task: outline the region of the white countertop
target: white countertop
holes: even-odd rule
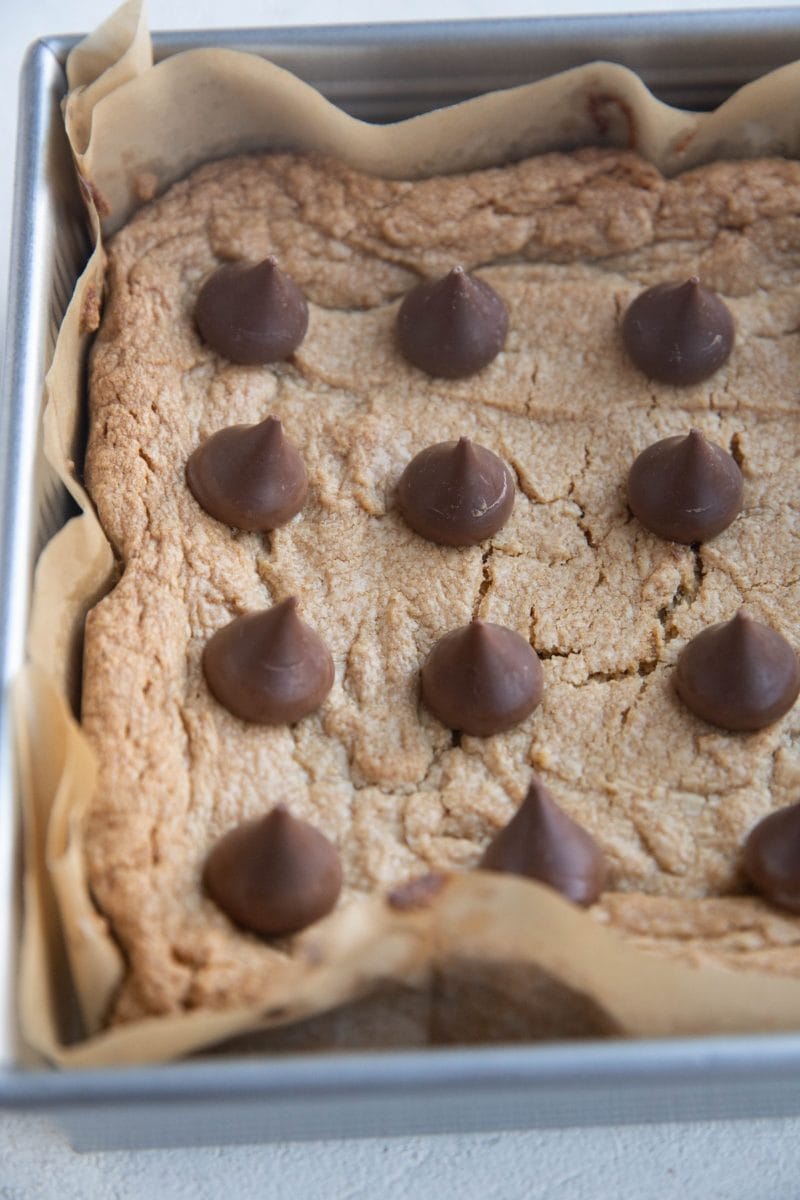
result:
[[[300,1197],[304,1200],[402,1200],[404,1196],[492,1200],[733,1200],[797,1200],[800,1191],[800,1120],[657,1125],[637,1127],[297,1144],[75,1155],[59,1132],[38,1116],[0,1115],[0,1200],[185,1200]],[[687,0],[674,5],[643,0],[383,0],[308,0],[298,5],[282,0],[150,0],[151,25],[154,29],[311,24],[374,21],[378,9],[382,21],[584,13],[763,7],[731,1]],[[0,51],[0,226],[10,231],[17,78],[25,47],[39,35],[87,31],[109,14],[113,0],[0,0],[4,20]],[[0,240],[0,279],[5,280],[8,267],[8,234]],[[5,288],[0,288],[0,328],[4,322]],[[771,7],[791,7],[775,0]]]

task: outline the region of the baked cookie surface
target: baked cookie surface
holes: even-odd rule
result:
[[[104,319],[92,355],[86,481],[124,571],[87,620],[82,721],[100,761],[100,780],[85,839],[91,886],[130,962],[117,1017],[255,1002],[286,943],[267,944],[236,929],[203,893],[199,879],[209,847],[231,826],[282,801],[337,843],[346,873],[342,905],[431,869],[469,869],[518,806],[534,768],[566,811],[594,835],[608,856],[612,889],[594,912],[649,947],[677,956],[800,973],[797,922],[738,892],[741,841],[762,814],[798,799],[800,709],[760,733],[730,735],[691,716],[675,696],[670,677],[681,647],[704,626],[730,618],[742,604],[798,646],[800,603],[800,415],[800,164],[779,160],[713,164],[669,181],[633,154],[589,150],[413,184],[372,179],[326,159],[283,154],[210,163],[140,213],[111,243]],[[334,654],[337,680],[320,712],[287,729],[246,725],[210,698],[199,662],[207,638],[234,616],[291,596]],[[438,637],[477,615],[527,636],[544,663],[542,705],[517,729],[485,739],[453,736],[419,704],[419,668]],[[254,422],[275,415],[304,458],[311,486],[306,506],[289,524],[267,535],[234,531],[203,513],[185,484],[185,461],[203,439],[225,425]],[[698,548],[662,541],[633,519],[624,500],[627,469],[644,446],[693,426],[732,451],[745,474],[744,510],[726,532]],[[517,494],[510,522],[489,541],[472,548],[439,547],[413,534],[397,513],[393,491],[408,460],[428,444],[465,435],[499,454],[516,474]],[[238,367],[209,351],[196,333],[192,309],[201,283],[220,262],[271,255],[298,282],[310,304],[309,332],[290,362],[270,367]],[[402,360],[393,329],[401,297],[421,278],[444,273],[458,262],[491,284],[509,305],[510,327],[505,349],[485,370],[463,381],[434,380]],[[708,382],[681,389],[651,382],[626,359],[619,318],[642,287],[695,274],[724,297],[738,327],[733,356]]]

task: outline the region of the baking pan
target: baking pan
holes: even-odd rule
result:
[[[655,1121],[789,1116],[800,1113],[800,1034],[632,1042],[612,1041],[477,1048],[246,1057],[211,1055],[176,1064],[85,1072],[54,1072],[23,1049],[14,1018],[19,906],[18,817],[9,724],[8,687],[22,661],[32,572],[37,551],[70,514],[69,502],[42,460],[38,438],[42,385],[61,315],[89,250],[86,226],[61,125],[59,103],[65,89],[64,60],[75,38],[42,38],[28,52],[22,78],[4,385],[0,407],[0,1062],[0,1106],[41,1111],[55,1120],[77,1149],[133,1148],[440,1132],[461,1132]],[[635,69],[658,97],[680,107],[713,108],[741,84],[800,56],[800,8],[730,12],[246,31],[155,35],[158,59],[188,48],[222,45],[262,54],[308,81],[351,114],[370,120],[394,120],[492,89],[529,81],[602,57]]]

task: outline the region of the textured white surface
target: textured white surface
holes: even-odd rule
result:
[[[198,1150],[74,1155],[58,1130],[36,1115],[1,1115],[0,1120],[0,1200],[203,1200],[220,1196],[267,1199],[299,1196],[304,1200],[403,1200],[404,1196],[494,1200],[738,1200],[796,1200],[800,1193],[800,1121],[767,1121],[416,1138]],[[27,4],[0,0],[3,23],[0,59],[0,229],[10,230],[10,205],[18,70],[26,47],[37,35],[89,30],[107,15],[114,0],[33,0]],[[376,20],[375,0],[307,0],[299,5],[285,0],[151,0],[151,26],[163,29],[259,25],[316,24]],[[731,0],[686,0],[674,5],[639,0],[471,0],[384,0],[378,16],[385,21],[646,10],[760,7]],[[9,236],[0,234],[0,279],[6,280]],[[3,322],[4,288],[0,288],[0,328]]]
[[[295,1200],[426,1200],[656,1200],[797,1200],[800,1141],[795,1121],[681,1125],[382,1140],[128,1153],[74,1154],[56,1131],[38,1118],[6,1118],[0,1134],[0,1199],[14,1200],[213,1200],[224,1195],[233,1200]]]

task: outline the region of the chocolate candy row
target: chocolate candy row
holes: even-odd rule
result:
[[[292,817],[284,805],[278,805],[265,816],[234,827],[215,844],[205,862],[203,877],[206,890],[227,915],[242,927],[263,936],[281,936],[297,932],[328,914],[336,904],[342,884],[342,866],[334,845],[309,823]],[[538,779],[534,778],[522,803],[507,825],[496,834],[478,864],[481,869],[524,876],[552,887],[574,903],[588,906],[597,900],[607,885],[607,865],[603,851],[587,831],[570,818],[558,805]],[[741,864],[746,877],[765,899],[792,912],[800,914],[800,873],[797,866],[800,841],[800,804],[789,805],[768,815],[752,828],[743,845]]]
[[[431,376],[464,379],[491,363],[505,344],[509,323],[505,301],[487,282],[456,265],[444,277],[419,283],[403,299],[397,315],[397,343],[404,358]],[[244,365],[268,364],[288,359],[301,344],[308,329],[308,308],[303,292],[272,256],[257,264],[233,263],[220,267],[202,285],[194,312],[200,335],[211,348],[233,362]],[[709,377],[729,358],[735,339],[733,318],[721,298],[693,277],[686,282],[657,284],[637,297],[626,312],[622,327],[623,342],[633,362],[650,378],[675,385],[691,385]]]
[[[285,524],[302,509],[308,493],[308,479],[301,455],[283,433],[279,419],[270,416],[257,425],[232,425],[213,434],[189,457],[186,473],[188,485],[198,502],[213,518],[238,529],[267,532]],[[630,508],[644,526],[662,538],[687,544],[709,540],[727,528],[742,509],[743,479],[737,463],[725,449],[707,440],[699,430],[693,429],[685,436],[668,437],[651,445],[637,457],[628,475],[627,491]],[[428,540],[447,546],[475,545],[496,534],[506,523],[512,513],[515,491],[512,473],[506,464],[491,451],[463,436],[457,441],[437,443],[422,450],[407,465],[397,485],[397,504],[409,527]]]

